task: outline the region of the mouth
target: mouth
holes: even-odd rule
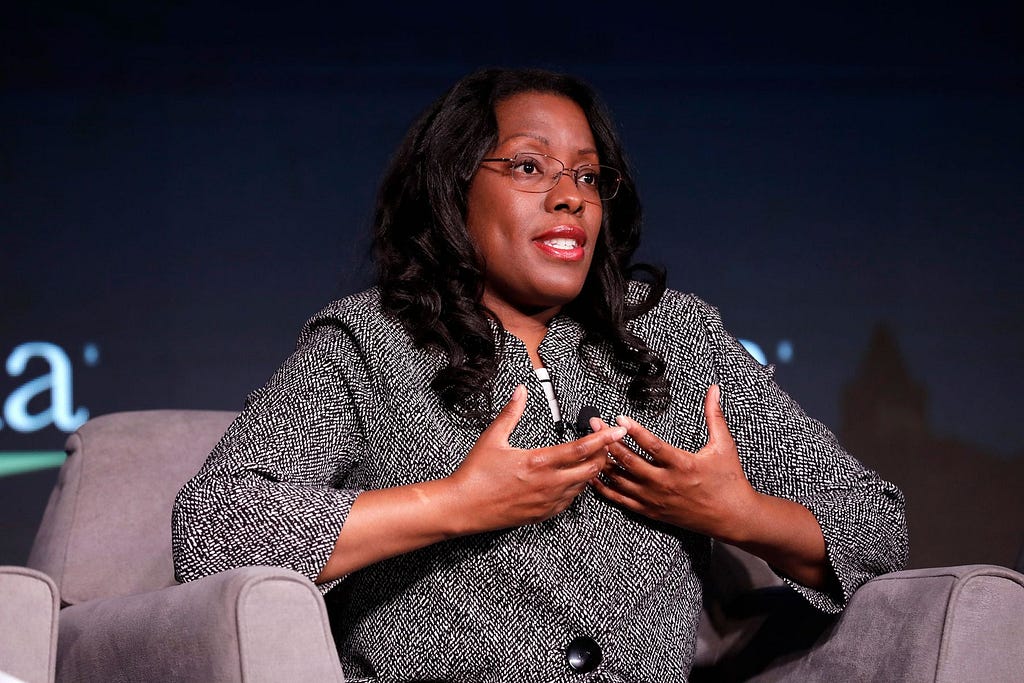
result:
[[[546,254],[563,261],[579,261],[583,259],[585,254],[584,248],[587,241],[586,233],[580,227],[571,225],[562,225],[551,229],[533,238],[533,244]]]

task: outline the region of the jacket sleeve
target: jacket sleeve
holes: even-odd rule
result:
[[[810,589],[782,576],[815,607],[827,612],[839,612],[859,585],[880,574],[903,569],[908,558],[908,544],[904,497],[900,490],[846,452],[833,433],[820,422],[809,417],[794,400],[773,381],[771,371],[758,363],[724,327],[716,310],[706,304],[705,320],[718,383],[722,390],[723,411],[738,448],[743,467],[753,487],[763,493],[795,501],[808,508],[817,519],[824,535],[828,558],[839,585],[837,594]]]
[[[266,565],[290,568],[313,580],[324,567],[354,501],[361,491],[340,487],[348,471],[358,463],[365,449],[363,426],[357,409],[358,395],[366,385],[366,370],[355,342],[339,327],[323,326],[306,338],[263,387],[250,395],[243,410],[213,450],[203,467],[178,493],[172,512],[172,546],[176,578],[182,582],[241,566]],[[340,580],[319,586],[324,593]]]

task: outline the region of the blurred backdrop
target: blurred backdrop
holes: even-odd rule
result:
[[[728,326],[807,411],[830,426],[856,456],[905,488],[909,501],[914,566],[986,562],[1018,567],[1024,536],[1024,284],[1021,273],[1024,197],[1024,11],[1019,3],[854,3],[800,8],[749,2],[666,9],[660,3],[390,4],[385,7],[293,3],[228,5],[181,0],[87,2],[67,0],[5,8],[0,29],[0,474],[0,563],[24,563],[69,432],[91,415],[146,408],[238,408],[290,352],[301,323],[330,299],[362,289],[372,281],[367,237],[376,184],[405,129],[421,109],[459,77],[481,65],[540,66],[572,72],[596,85],[612,109],[629,152],[647,212],[642,259],[667,267],[671,287],[696,293],[719,308]]]

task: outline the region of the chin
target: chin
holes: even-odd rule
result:
[[[557,284],[553,283],[542,291],[546,294],[542,298],[546,300],[544,306],[548,307],[563,306],[567,305],[576,299],[583,290],[584,281],[574,281],[570,283],[561,282]]]

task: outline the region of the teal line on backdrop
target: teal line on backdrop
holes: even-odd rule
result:
[[[0,451],[0,477],[53,468],[61,466],[66,459],[66,453],[62,451]]]

